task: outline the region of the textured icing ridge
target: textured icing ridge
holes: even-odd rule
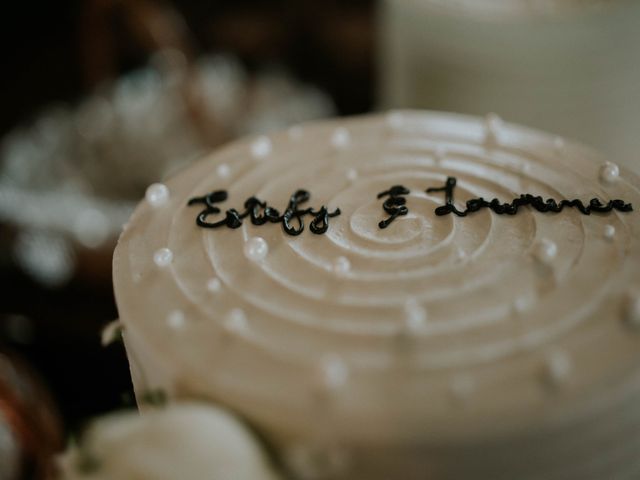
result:
[[[531,479],[569,469],[578,478],[608,478],[607,462],[632,470],[632,452],[623,445],[640,444],[640,435],[606,419],[613,412],[628,425],[640,426],[640,378],[637,294],[628,287],[640,284],[640,221],[636,212],[581,213],[578,208],[565,208],[559,215],[522,205],[516,215],[501,215],[486,207],[465,216],[435,214],[446,203],[442,190],[429,192],[455,177],[455,205],[464,210],[467,201],[481,197],[509,202],[524,192],[547,199],[621,199],[640,206],[639,179],[622,168],[603,170],[607,162],[583,146],[491,117],[487,119],[425,112],[393,112],[379,115],[310,124],[267,136],[237,142],[217,151],[165,183],[172,197],[161,209],[142,201],[120,241],[114,258],[114,283],[120,315],[128,333],[127,349],[146,352],[141,366],[169,379],[153,365],[163,365],[177,386],[170,395],[207,397],[232,407],[263,431],[282,451],[296,450],[295,445],[322,445],[322,455],[339,447],[357,465],[349,478],[419,478],[428,466],[435,466],[440,479],[460,478],[472,471],[475,478],[522,478],[524,464]],[[254,224],[249,218],[231,228],[199,228],[193,219],[208,201],[202,194],[225,189],[229,198],[216,197],[221,214],[202,221],[224,220],[224,212],[254,196],[282,209],[296,191],[309,191],[313,205],[342,213],[332,218],[323,234],[287,235],[280,224]],[[168,336],[166,318],[177,310],[183,315],[179,330]],[[602,461],[596,469],[589,461],[597,450]],[[187,203],[200,197],[197,209]],[[300,227],[292,217],[292,233]]]

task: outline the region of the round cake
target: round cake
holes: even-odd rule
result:
[[[640,465],[640,220],[633,207],[640,205],[640,179],[580,144],[505,122],[493,114],[483,118],[431,112],[401,111],[382,114],[305,124],[278,133],[237,141],[197,162],[163,184],[152,185],[125,228],[114,256],[114,287],[137,397],[161,390],[170,400],[203,399],[232,409],[259,432],[294,479],[566,479],[639,478]]]

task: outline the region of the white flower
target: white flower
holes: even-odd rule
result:
[[[248,430],[233,416],[220,409],[209,406],[190,404],[176,404],[163,409],[153,409],[140,414],[133,412],[111,414],[94,422],[83,436],[79,445],[71,447],[59,460],[61,472],[60,480],[119,480],[129,478],[141,480],[201,480],[205,479],[228,480],[277,480],[264,454]]]

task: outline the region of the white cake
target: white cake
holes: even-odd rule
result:
[[[635,132],[640,119],[640,72],[638,48],[640,44],[640,2],[633,0],[382,0],[379,18],[380,100],[382,107],[428,108],[480,115],[492,110],[511,120],[576,139],[594,147],[621,164],[640,173],[640,138]]]
[[[506,123],[491,114],[486,119],[441,113],[401,111],[309,124],[271,135],[238,141],[209,155],[161,185],[152,186],[124,230],[114,256],[114,286],[137,396],[160,388],[172,399],[203,399],[232,409],[261,433],[296,479],[568,479],[639,478],[640,466],[640,218],[628,205],[640,206],[640,179],[574,142]],[[303,216],[305,228],[298,236],[286,233],[280,220],[255,226],[248,216],[238,228],[204,228],[195,222],[208,201],[222,213],[199,216],[205,226],[224,219],[227,209],[244,210],[245,199],[256,196],[284,214],[290,196],[300,188],[311,194],[308,202],[298,205],[340,214],[329,218],[326,233],[311,231],[312,215]],[[591,207],[618,200],[611,212],[582,214],[575,204],[555,214],[524,205],[512,216],[485,207],[462,217],[442,211],[446,192],[425,190],[443,187],[448,178],[456,178],[453,205],[460,212],[476,196],[508,203],[526,193],[560,201],[576,199]],[[381,229],[379,223],[390,217],[378,195],[396,185],[404,185],[407,211]],[[208,193],[227,190],[228,200],[214,204]]]

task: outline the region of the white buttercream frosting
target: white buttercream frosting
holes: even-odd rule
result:
[[[171,194],[160,209],[142,201],[119,242],[114,259],[114,286],[136,389],[165,387],[170,397],[203,397],[230,407],[253,423],[280,452],[320,450],[315,460],[333,458],[328,452],[340,451],[349,461],[318,466],[320,478],[421,478],[430,470],[435,479],[459,478],[473,471],[473,478],[540,478],[570,469],[570,478],[601,478],[638,468],[631,446],[640,444],[640,331],[636,326],[637,287],[640,283],[640,219],[637,212],[582,215],[571,207],[555,215],[524,207],[515,215],[497,215],[486,208],[462,218],[433,213],[445,201],[442,192],[426,193],[428,187],[441,187],[448,175],[456,177],[455,202],[462,209],[466,200],[480,196],[509,202],[524,192],[556,199],[623,199],[640,209],[640,179],[619,167],[615,181],[601,181],[606,160],[581,145],[499,120],[426,112],[400,112],[314,123],[264,137],[239,141],[211,154],[165,183]],[[308,224],[300,236],[288,236],[279,224],[252,225],[247,217],[239,229],[197,227],[195,220],[203,205],[186,206],[188,199],[225,188],[230,193],[217,220],[230,208],[243,209],[244,200],[254,195],[283,212],[292,193],[301,188],[310,191],[308,206],[342,210],[322,236],[311,233]],[[408,188],[408,213],[381,230],[377,223],[388,217],[376,195],[398,183]],[[291,469],[304,478],[296,465],[304,464],[296,455]],[[162,321],[181,311],[181,322]],[[222,164],[229,175],[218,175]]]

